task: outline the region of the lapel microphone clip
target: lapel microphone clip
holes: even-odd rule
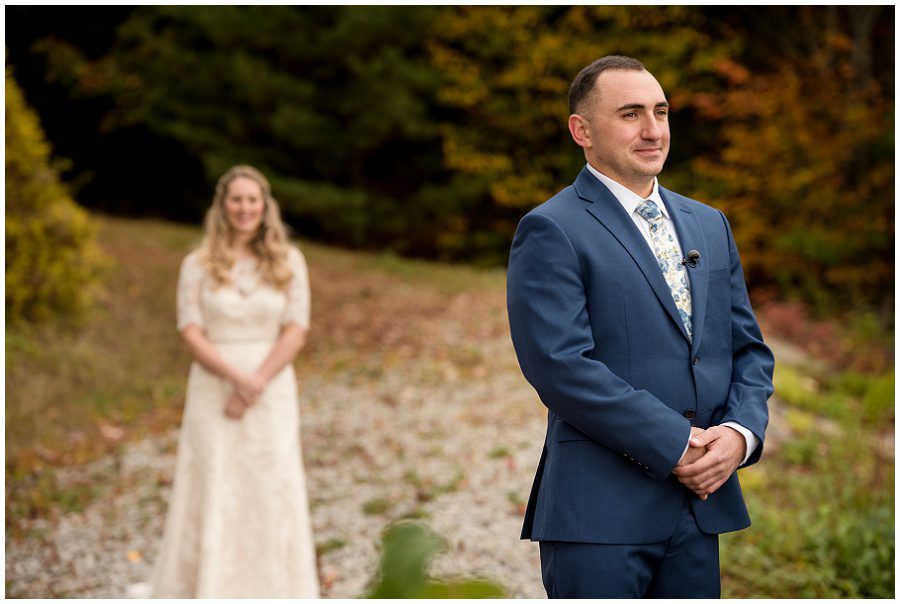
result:
[[[698,264],[701,256],[698,250],[692,249],[687,253],[687,257],[682,259],[682,265],[685,265],[691,268],[695,268]]]

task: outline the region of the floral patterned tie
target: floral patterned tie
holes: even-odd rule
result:
[[[656,203],[651,200],[644,200],[636,208],[637,213],[649,223],[651,238],[659,266],[670,289],[672,296],[689,338],[692,339],[691,302],[690,287],[686,271],[676,247],[674,237],[662,219],[662,214]]]

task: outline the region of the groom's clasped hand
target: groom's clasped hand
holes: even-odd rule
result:
[[[676,475],[679,481],[691,490],[702,500],[706,500],[708,496],[718,490],[738,467],[746,452],[746,442],[743,436],[735,430],[726,426],[714,426],[705,430],[694,426],[691,430],[691,436],[688,449],[672,472]]]

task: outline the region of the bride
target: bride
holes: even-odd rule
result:
[[[205,236],[199,249],[186,256],[181,266],[177,294],[177,326],[194,360],[189,374],[173,487],[161,550],[150,587],[152,597],[229,598],[318,597],[318,581],[301,454],[297,387],[292,361],[304,345],[310,314],[308,278],[304,257],[289,241],[267,178],[250,166],[235,166],[220,178],[205,223]]]

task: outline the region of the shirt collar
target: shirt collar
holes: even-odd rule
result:
[[[601,173],[588,163],[586,167],[599,181],[607,187],[620,203],[629,215],[633,214],[640,203],[646,199],[653,200],[657,205],[665,218],[669,219],[668,211],[659,193],[658,186],[658,179],[654,176],[652,192],[647,198],[643,198],[619,183]]]

